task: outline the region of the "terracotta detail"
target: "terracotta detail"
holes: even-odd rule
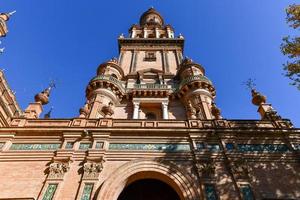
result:
[[[50,164],[49,169],[49,174],[48,179],[63,179],[64,175],[69,169],[70,168],[68,163],[58,162],[54,162]]]
[[[196,166],[200,177],[207,178],[213,177],[215,174],[215,163],[211,160],[199,160],[198,162],[197,160]]]
[[[99,163],[93,162],[87,161],[89,162],[84,163],[83,168],[83,179],[98,179],[99,175],[103,168],[103,161],[104,163],[103,159],[102,162],[97,162]]]

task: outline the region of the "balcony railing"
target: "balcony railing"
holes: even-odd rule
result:
[[[134,88],[137,89],[171,89],[171,85],[155,84],[149,83],[145,83],[147,84],[134,84]]]
[[[115,84],[120,87],[121,90],[124,91],[125,91],[125,88],[123,83],[119,80],[111,76],[99,75],[97,76],[91,80],[91,82],[93,81],[102,80],[106,80]]]
[[[179,89],[184,85],[194,81],[199,81],[206,82],[208,84],[212,85],[212,83],[207,77],[200,75],[194,75],[196,76],[191,76],[187,78],[182,80],[178,86],[178,90]]]

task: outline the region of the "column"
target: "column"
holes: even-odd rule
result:
[[[139,108],[140,102],[133,102],[133,108],[134,106],[133,115],[133,119],[138,119],[139,117]]]
[[[168,119],[168,102],[162,102],[162,107],[163,119]]]

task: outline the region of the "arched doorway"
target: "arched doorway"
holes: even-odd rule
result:
[[[167,184],[159,180],[155,179],[142,179],[134,182],[125,187],[123,191],[121,193],[118,198],[118,200],[129,200],[127,199],[134,200],[180,200],[180,198],[174,189]]]
[[[150,179],[154,179],[166,184],[173,190],[174,190],[179,197],[180,200],[197,200],[201,199],[200,194],[200,189],[198,186],[197,180],[191,177],[186,171],[181,169],[176,165],[173,164],[166,161],[156,160],[141,159],[137,159],[129,162],[121,166],[110,175],[104,182],[97,196],[97,200],[117,200],[122,192],[125,191],[126,187],[137,181],[141,180]]]

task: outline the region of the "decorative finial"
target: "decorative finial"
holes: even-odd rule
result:
[[[51,90],[56,87],[56,85],[53,79],[49,84],[48,88],[47,88],[41,92],[36,95],[35,95],[34,99],[35,97],[35,102],[40,103],[43,105],[45,105],[49,103],[49,98]]]
[[[110,60],[110,62],[118,63],[118,59],[116,57],[112,57]]]
[[[255,80],[255,79],[250,78],[246,81],[242,83],[246,86],[246,89],[251,90],[249,91],[254,90],[255,90],[256,85]]]
[[[15,12],[16,14],[16,10],[13,11],[8,13],[1,13],[0,15],[0,19],[1,17],[4,21],[8,21],[11,15],[12,16]]]
[[[49,119],[51,117],[51,113],[54,107],[52,105],[50,109],[44,116],[45,119]]]
[[[178,38],[183,39],[184,39],[184,36],[180,33],[178,37]]]
[[[15,12],[16,14],[16,10],[13,11],[8,13],[9,16],[12,16]]]
[[[124,34],[122,32],[119,37],[120,38],[124,38]]]
[[[255,79],[250,78],[246,81],[242,83],[246,86],[246,89],[250,90],[252,95],[252,102],[253,104],[258,106],[264,103],[266,103],[266,97],[257,91],[256,92],[255,86],[256,88]]]
[[[48,88],[50,92],[53,88],[56,88],[56,85],[55,80],[51,80],[49,84],[49,87]]]

